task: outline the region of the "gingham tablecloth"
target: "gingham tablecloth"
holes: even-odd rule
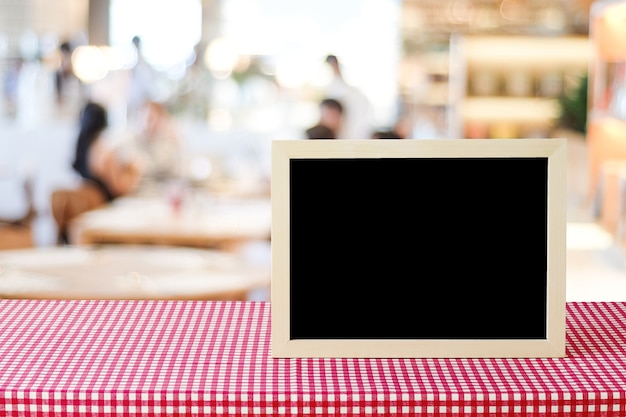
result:
[[[524,416],[569,415],[626,416],[626,303],[567,303],[567,354],[565,358],[521,359],[272,359],[270,348],[270,304],[265,302],[106,301],[85,300],[0,300],[0,415],[74,416],[139,415],[408,415],[457,416],[463,415]]]

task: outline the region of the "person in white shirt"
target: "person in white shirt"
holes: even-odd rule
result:
[[[331,68],[333,72],[333,77],[326,89],[325,94],[328,98],[332,98],[341,102],[343,106],[343,121],[341,130],[337,134],[337,139],[370,139],[373,127],[372,120],[372,107],[367,97],[360,90],[346,82],[343,76],[340,62],[336,55],[331,54],[326,57],[325,61]]]

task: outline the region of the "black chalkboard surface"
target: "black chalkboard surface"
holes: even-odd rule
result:
[[[560,344],[555,352],[555,337],[564,338],[564,227],[555,226],[565,168],[553,157],[565,146],[560,140],[320,141],[275,141],[274,163],[285,171],[273,171],[272,309],[286,317],[273,323],[287,348],[285,356],[301,356],[296,347],[303,347],[302,356],[544,356],[535,347],[512,353],[510,347],[536,344],[550,347],[548,356],[562,354]],[[274,188],[274,173],[284,177]]]
[[[341,159],[295,159],[291,161],[290,286],[290,334],[293,339],[353,338],[357,339],[432,338],[472,339],[491,338],[546,338],[547,194],[547,158],[423,158]],[[319,262],[310,262],[312,252],[323,254]],[[409,326],[397,317],[416,317]],[[350,317],[355,310],[361,313],[349,321],[336,319]],[[319,300],[325,300],[324,309],[319,309]],[[507,326],[493,325],[503,321]]]

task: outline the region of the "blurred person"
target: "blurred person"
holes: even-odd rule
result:
[[[131,41],[136,51],[137,57],[137,62],[130,71],[127,89],[126,103],[127,107],[127,118],[132,124],[142,106],[146,101],[154,100],[155,96],[157,78],[155,70],[152,67],[144,58],[142,50],[142,41],[140,36],[134,36]]]
[[[78,187],[70,189],[60,189],[52,191],[51,200],[52,214],[57,227],[58,243],[64,244],[69,243],[68,228],[71,221],[81,213],[94,209],[119,197],[130,194],[136,189],[142,174],[142,169],[138,160],[124,160],[105,140],[104,133],[108,126],[107,111],[102,105],[94,102],[88,102],[83,108],[80,115],[80,126],[75,148],[74,159],[72,165],[73,170],[79,175],[81,181]]]
[[[64,42],[59,45],[59,65],[55,73],[55,87],[57,104],[62,104],[66,88],[66,84],[74,77],[74,73],[71,60],[72,49],[69,42]]]
[[[89,102],[84,106],[80,116],[80,128],[75,149],[75,155],[72,167],[82,178],[84,182],[93,185],[99,189],[103,201],[111,201],[118,197],[132,193],[136,188],[143,173],[143,168],[139,160],[131,158],[123,158],[113,147],[109,146],[103,138],[103,134],[108,126],[108,114],[104,106],[94,102]]]
[[[312,126],[305,130],[305,135],[307,139],[337,139],[343,127],[344,115],[344,106],[339,100],[332,98],[323,98],[319,104],[319,118],[315,125]]]
[[[334,132],[336,139],[343,130],[345,114],[344,106],[341,101],[333,98],[326,98],[321,101],[319,106],[320,112],[320,116],[319,123],[326,126]]]
[[[79,79],[75,74],[71,59],[73,49],[69,41],[65,41],[59,45],[58,51],[59,55],[58,60],[58,66],[55,71],[55,77],[54,81],[57,109],[62,115],[73,114],[80,109],[83,85]]]
[[[187,116],[195,120],[200,120],[204,121],[208,119],[211,100],[211,93],[215,80],[209,71],[202,62],[202,49],[200,43],[194,47],[195,53],[193,61],[185,73],[184,77],[178,82],[174,95],[176,104],[181,110],[178,114],[184,113]]]
[[[16,89],[16,119],[19,125],[27,129],[31,129],[49,122],[52,118],[55,106],[54,89],[54,76],[53,71],[44,66],[41,55],[38,53],[30,58],[24,58],[19,74]]]
[[[343,114],[344,121],[341,130],[337,133],[337,137],[341,139],[366,139],[370,138],[372,130],[372,108],[368,99],[360,90],[346,82],[343,75],[340,61],[336,55],[328,54],[325,59],[325,63],[329,65],[332,71],[333,76],[331,81],[325,91],[326,96],[341,101],[344,107]]]
[[[307,139],[336,139],[335,134],[332,129],[326,126],[319,123],[305,130],[305,132]]]
[[[176,120],[164,104],[156,101],[148,100],[138,110],[136,123],[132,128],[130,142],[126,144],[130,148],[126,151],[133,155],[137,155],[142,160],[143,172],[137,193],[148,193],[154,185],[160,185],[172,179],[180,178],[182,169],[181,153],[182,149],[182,138],[180,129]]]
[[[18,93],[18,89],[20,73],[23,65],[23,58],[20,57],[14,60],[8,68],[3,79],[3,86],[4,110],[6,115],[12,118],[16,116],[17,111]]]

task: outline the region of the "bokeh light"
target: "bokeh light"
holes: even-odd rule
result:
[[[103,49],[95,46],[78,46],[72,54],[71,59],[75,74],[80,80],[86,83],[92,83],[105,78],[109,71],[109,62]]]

